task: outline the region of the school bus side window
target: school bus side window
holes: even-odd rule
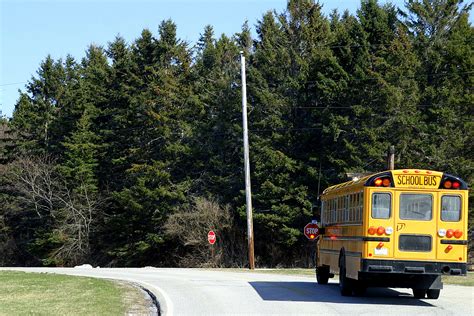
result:
[[[373,193],[372,196],[372,218],[377,219],[386,219],[390,218],[391,214],[391,195],[388,193]]]
[[[461,217],[461,200],[460,196],[454,196],[444,195],[443,197],[442,195],[441,216],[441,220],[444,221],[455,222],[460,221]]]

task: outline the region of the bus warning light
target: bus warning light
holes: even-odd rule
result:
[[[452,182],[448,180],[444,182],[444,186],[446,189],[450,189],[452,186]]]
[[[458,189],[460,187],[460,183],[456,181],[452,183],[452,188],[454,189]]]
[[[391,182],[390,183],[390,179],[386,178],[384,179],[383,180],[383,186],[387,187],[390,186]]]

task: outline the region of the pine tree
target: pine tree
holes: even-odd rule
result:
[[[111,224],[122,226],[122,233],[116,237],[121,244],[111,251],[116,258],[127,264],[152,260],[167,260],[163,257],[157,258],[164,246],[164,235],[162,227],[167,217],[176,205],[186,200],[184,193],[188,186],[186,175],[187,157],[189,150],[188,139],[189,128],[186,116],[190,111],[187,102],[190,91],[188,80],[190,62],[190,57],[185,44],[176,38],[176,25],[171,21],[163,21],[159,27],[159,39],[154,39],[150,32],[144,31],[141,38],[137,40],[132,52],[136,67],[135,71],[144,79],[138,81],[141,90],[133,96],[130,106],[135,109],[134,118],[129,122],[137,131],[126,152],[129,165],[125,174],[126,178],[124,187],[113,194],[118,205],[116,222]]]
[[[46,151],[52,147],[54,147],[55,139],[51,132],[51,126],[57,116],[58,112],[61,111],[66,88],[65,81],[65,69],[61,60],[55,61],[48,55],[40,66],[37,72],[37,77],[32,77],[27,86],[26,92],[20,94],[20,98],[15,107],[12,120],[12,127],[19,131],[22,138],[30,141],[27,150],[32,151]]]

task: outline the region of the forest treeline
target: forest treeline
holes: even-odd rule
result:
[[[404,9],[370,0],[363,0],[356,14],[332,12],[328,17],[322,13],[321,5],[311,0],[290,0],[283,12],[268,11],[256,24],[254,37],[247,22],[238,34],[216,36],[211,25],[204,28],[198,43],[188,43],[178,38],[176,25],[169,19],[160,23],[157,32],[146,29],[131,44],[118,36],[105,46],[89,45],[83,60],[45,58],[18,98],[12,119],[2,118],[3,140],[0,145],[0,265],[45,265],[68,266],[83,263],[104,266],[247,266],[245,199],[242,138],[240,51],[246,55],[251,171],[253,197],[256,266],[307,266],[310,246],[302,233],[303,226],[313,218],[319,192],[326,187],[344,180],[348,172],[384,171],[386,151],[390,144],[396,147],[396,168],[423,168],[443,171],[462,177],[473,187],[474,127],[473,113],[474,95],[474,32],[469,20],[470,6],[459,0],[408,0]],[[207,232],[212,229],[218,234],[213,258],[207,243]]]

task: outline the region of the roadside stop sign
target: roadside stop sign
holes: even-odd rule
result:
[[[313,240],[317,238],[319,235],[319,229],[318,225],[314,222],[310,222],[312,223],[308,223],[304,228],[304,234],[309,240]]]
[[[216,233],[215,235],[214,231],[209,231],[208,234],[208,241],[212,246],[216,241]]]

